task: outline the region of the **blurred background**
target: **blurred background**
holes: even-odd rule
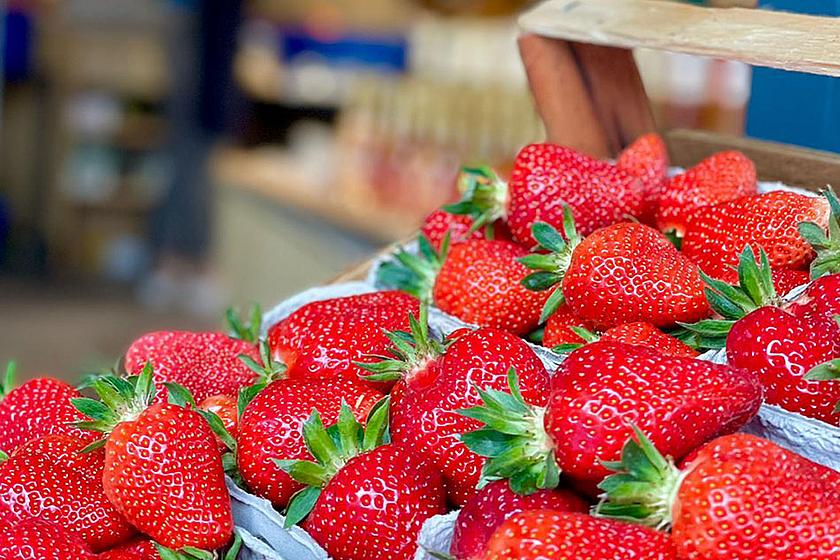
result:
[[[17,357],[25,376],[40,372],[67,377],[114,362],[133,338],[147,329],[217,328],[222,308],[259,300],[266,308],[302,288],[327,281],[387,244],[412,233],[428,211],[454,197],[454,178],[461,163],[482,162],[505,168],[523,144],[543,138],[515,47],[515,15],[531,2],[507,0],[0,0],[0,58],[0,360]],[[761,111],[779,111],[780,87],[775,74],[736,63],[645,51],[636,54],[661,127],[692,127],[792,141],[837,150],[813,134],[807,120],[825,119],[824,111],[802,116],[793,111],[778,129],[766,129]],[[775,7],[836,13],[837,2],[772,2]],[[801,95],[834,95],[828,84],[818,80],[797,86]]]

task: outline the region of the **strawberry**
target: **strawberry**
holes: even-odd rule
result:
[[[79,534],[93,551],[100,551],[126,540],[134,534],[134,529],[108,500],[103,491],[102,475],[104,466],[104,454],[101,450],[84,454],[80,453],[87,443],[69,436],[51,435],[25,443],[8,459],[0,465],[0,524],[3,520],[14,522],[29,518],[38,518],[53,522]]]
[[[506,481],[496,481],[483,488],[468,501],[458,515],[450,551],[456,560],[483,560],[487,543],[497,528],[506,520],[515,515],[523,512],[543,509],[556,511],[586,513],[589,506],[580,498],[568,490],[540,490],[528,496],[524,496],[514,493]]]
[[[816,253],[816,257],[811,263],[810,269],[811,277],[815,279],[828,274],[840,274],[840,200],[830,186],[821,192],[827,202],[830,210],[827,229],[821,218],[814,221],[800,223],[798,227],[799,233],[811,246]]]
[[[810,280],[810,276],[808,271],[787,269],[772,269],[772,279],[776,293],[782,296],[786,295],[796,288],[808,284]]]
[[[580,345],[586,341],[572,328],[580,328],[590,331],[594,330],[594,326],[591,322],[581,319],[574,314],[566,303],[560,305],[554,313],[547,320],[543,336],[542,344],[546,347],[551,348],[568,345]]]
[[[373,407],[382,397],[380,393],[362,384],[342,379],[291,379],[275,381],[258,394],[245,408],[240,421],[237,443],[237,466],[246,485],[254,494],[270,500],[276,508],[284,508],[293,494],[301,489],[301,485],[297,483],[275,464],[274,459],[300,460],[312,457],[305,446],[301,427],[314,409],[320,410],[322,420],[329,426],[337,422],[342,401],[350,403],[351,409],[359,420],[364,419]]]
[[[200,409],[214,414],[219,417],[226,432],[235,440],[238,434],[238,406],[237,399],[229,395],[216,395],[206,399],[199,404]],[[217,441],[220,449],[223,453],[227,449],[227,445],[221,439],[217,437]]]
[[[475,492],[483,463],[482,457],[470,451],[458,438],[461,433],[481,427],[479,422],[459,415],[458,410],[481,403],[477,387],[503,389],[507,384],[507,372],[512,368],[519,372],[525,399],[536,405],[544,405],[548,393],[549,377],[545,367],[531,348],[516,336],[498,329],[482,328],[468,332],[443,345],[429,337],[425,305],[421,309],[419,321],[411,318],[411,339],[401,333],[390,333],[394,346],[381,363],[364,366],[378,379],[399,379],[392,393],[391,418],[391,433],[394,442],[414,451],[418,456],[433,464],[443,474],[450,500],[462,506]]]
[[[570,212],[567,208],[563,235],[546,223],[534,224],[534,234],[541,248],[549,252],[529,255],[520,261],[534,271],[523,282],[529,289],[546,292],[553,289],[543,309],[542,318],[549,317],[564,300],[576,316],[592,323],[596,328],[605,329],[629,322],[646,322],[658,327],[670,327],[679,322],[691,322],[708,316],[710,311],[703,293],[703,286],[698,267],[680,254],[661,232],[639,223],[620,223],[599,230],[581,240]]]
[[[733,284],[738,277],[733,267],[738,264],[738,256],[748,244],[757,255],[761,248],[766,252],[772,268],[806,269],[816,254],[796,228],[803,222],[814,222],[817,228],[825,231],[829,217],[829,204],[824,199],[783,191],[775,191],[762,194],[749,196],[697,210],[688,221],[682,243],[682,253],[696,263],[710,277]]]
[[[171,382],[177,383],[187,388],[199,402],[211,396],[222,394],[236,395],[239,389],[255,382],[257,375],[238,357],[242,354],[258,360],[259,354],[254,344],[232,338],[222,333],[210,332],[161,331],[146,334],[135,340],[128,349],[125,356],[125,369],[131,375],[139,375],[148,361],[153,365],[156,385]]]
[[[669,160],[666,146],[662,138],[657,133],[648,133],[638,138],[629,146],[618,155],[616,166],[631,175],[639,178],[643,186],[643,199],[641,209],[637,217],[641,222],[651,226],[655,225],[655,221],[660,201],[661,194],[667,179]]]
[[[488,543],[487,552],[482,560],[580,560],[584,559],[601,560],[676,560],[673,546],[667,535],[645,528],[575,513],[569,513],[546,510],[538,510],[521,513],[509,519],[497,529]]]
[[[413,558],[417,548],[416,539],[425,519],[446,512],[445,495],[440,475],[434,468],[419,460],[404,446],[387,443],[388,401],[372,413],[364,430],[345,403],[342,407],[336,427],[326,430],[316,409],[304,425],[303,434],[317,462],[278,460],[279,465],[292,476],[309,486],[295,495],[287,510],[286,525],[291,526],[307,516],[302,526],[326,551],[333,560],[407,560]]]
[[[482,392],[483,405],[461,412],[488,425],[484,429],[464,434],[462,438],[469,448],[489,458],[483,470],[482,480],[509,478],[523,491],[556,486],[560,470],[587,491],[609,473],[601,462],[618,460],[623,445],[631,431],[629,423],[638,423],[650,432],[652,438],[672,456],[681,457],[711,438],[737,430],[756,414],[762,401],[762,389],[755,375],[743,370],[693,359],[665,356],[650,348],[607,342],[596,342],[571,352],[552,379],[552,391],[545,408],[525,403],[519,392],[515,374],[510,379],[512,396],[495,390]],[[505,446],[493,445],[495,441],[505,441]]]
[[[440,250],[447,233],[450,237],[451,243],[455,244],[470,240],[491,239],[510,240],[510,233],[506,225],[500,220],[495,222],[491,229],[486,226],[473,230],[474,222],[470,216],[450,213],[444,209],[439,209],[434,211],[425,218],[420,230],[421,235],[425,236],[436,250]]]
[[[621,461],[609,466],[618,473],[606,479],[600,487],[606,492],[597,514],[636,522],[663,529],[670,528],[678,558],[712,560],[822,560],[837,559],[840,551],[840,474],[786,450],[766,440],[744,434],[735,434],[717,439],[700,450],[692,461],[681,471],[659,453],[653,444],[637,429],[638,442],[631,439],[625,447]]]
[[[382,330],[408,329],[408,313],[417,311],[419,307],[417,300],[406,294],[394,291],[384,291],[312,302],[300,308],[283,320],[271,327],[268,333],[268,342],[274,357],[286,363],[288,377],[298,379],[332,378],[337,376],[357,382],[366,373],[353,362],[364,360],[367,353],[381,353],[390,343]],[[383,391],[389,389],[386,384],[364,383]]]
[[[141,538],[129,541],[100,554],[97,560],[161,560],[154,543],[147,539]]]
[[[379,285],[398,288],[413,294],[423,301],[432,301],[441,310],[474,325],[502,329],[517,334],[524,334],[538,327],[541,311],[548,294],[532,293],[520,284],[529,271],[517,260],[527,255],[528,251],[521,246],[511,242],[495,240],[473,240],[449,247],[446,243],[440,252],[434,250],[425,238],[420,237],[420,254],[415,256],[404,250],[399,251],[393,260],[383,264],[376,273]]]
[[[644,346],[655,350],[664,355],[679,357],[695,357],[700,354],[695,349],[676,338],[665,333],[648,323],[640,322],[636,323],[628,323],[611,328],[599,335],[581,327],[570,327],[572,332],[581,342],[564,343],[553,347],[552,350],[557,353],[566,353],[598,340],[617,342],[638,346]]]
[[[724,151],[713,154],[685,172],[675,176],[668,181],[661,194],[656,220],[657,227],[663,231],[673,231],[679,236],[684,235],[688,219],[700,208],[757,194],[756,169],[752,161],[742,153],[737,151]]]
[[[0,560],[96,560],[96,556],[88,547],[84,540],[73,532],[69,531],[54,523],[38,518],[30,518],[22,521],[11,526],[0,532]]]
[[[62,434],[90,441],[96,438],[94,433],[76,428],[72,423],[84,419],[71,404],[71,399],[81,396],[75,388],[61,381],[50,378],[39,378],[33,379],[13,389],[16,366],[14,362],[10,362],[7,366],[4,378],[0,383],[0,449],[8,454],[14,453],[17,448],[28,441],[52,434]]]
[[[107,376],[94,381],[93,386],[103,402],[85,398],[73,400],[78,409],[94,420],[81,424],[86,428],[106,433],[104,462],[103,489],[110,502],[137,528],[163,546],[175,549],[186,547],[209,550],[219,549],[231,541],[233,525],[230,500],[225,482],[222,461],[213,430],[207,420],[195,410],[167,402],[152,403],[156,394],[152,367],[149,363],[140,375],[129,379]],[[186,389],[174,390],[171,384],[168,392],[173,398]]]
[[[840,327],[833,318],[840,310],[837,295],[840,284],[840,276],[828,276],[816,280],[799,300],[784,308],[775,291],[768,257],[762,250],[759,257],[762,266],[757,265],[752,249],[748,246],[741,255],[738,269],[739,287],[706,277],[707,297],[721,318],[685,326],[696,335],[695,344],[704,347],[726,347],[727,359],[732,366],[755,372],[764,386],[767,402],[801,414],[832,423],[840,422],[834,414],[834,405],[840,397],[840,384],[830,383],[822,385],[805,376],[811,369],[840,356]]]

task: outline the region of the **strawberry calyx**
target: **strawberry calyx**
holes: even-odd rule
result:
[[[738,270],[739,284],[734,286],[712,278],[701,271],[700,275],[706,286],[705,290],[706,299],[719,318],[708,319],[693,323],[678,323],[685,331],[670,333],[694,348],[713,349],[725,348],[726,340],[733,323],[759,308],[770,306],[780,306],[783,302],[777,294],[773,283],[772,270],[766,252],[760,248],[760,264],[756,262],[756,256],[751,246],[747,245],[739,257]]]
[[[380,381],[389,382],[405,378],[410,379],[417,373],[425,369],[428,363],[442,355],[449,343],[438,341],[430,335],[428,321],[428,304],[420,304],[419,318],[415,318],[413,314],[409,315],[410,332],[398,331],[385,331],[386,335],[394,346],[386,349],[387,355],[380,355],[372,354],[367,356],[378,360],[374,363],[366,362],[354,362],[354,364],[372,373],[362,378],[369,381]]]
[[[236,532],[234,532],[234,539],[230,546],[222,557],[218,553],[192,547],[184,547],[177,550],[173,550],[157,543],[153,543],[155,548],[162,560],[236,560],[242,545],[242,537]]]
[[[840,273],[840,200],[830,187],[822,191],[830,206],[831,214],[827,233],[820,225],[812,222],[803,222],[798,225],[799,234],[812,246],[817,255],[810,267],[811,278],[816,279],[824,275]]]
[[[253,303],[250,308],[246,319],[242,318],[238,310],[232,307],[228,308],[225,313],[225,320],[229,336],[254,344],[258,344],[260,337],[260,331],[262,324],[262,312],[261,307],[258,303]]]
[[[605,478],[598,487],[604,492],[593,513],[595,516],[639,524],[661,530],[667,530],[672,524],[672,513],[679,489],[686,474],[678,469],[671,458],[663,457],[653,444],[637,426],[631,425],[636,437],[629,438],[622,451],[621,460],[614,462],[601,462],[604,466],[616,473]]]
[[[559,354],[567,354],[588,344],[600,340],[600,335],[585,328],[577,326],[570,326],[568,328],[584,341],[580,343],[568,343],[557,345],[552,348],[552,351]]]
[[[486,225],[487,239],[493,239],[493,224],[506,216],[509,195],[507,185],[493,170],[485,166],[478,167],[463,167],[458,178],[458,188],[464,194],[459,202],[443,206],[443,210],[452,214],[470,216],[474,221],[469,231],[470,234]]]
[[[261,391],[269,384],[284,377],[288,368],[286,364],[281,361],[277,361],[273,356],[267,340],[260,340],[259,345],[260,361],[256,361],[250,356],[246,354],[241,354],[237,357],[258,376],[256,381],[250,385],[241,389],[238,394],[237,407],[240,419],[244,410],[257,394]]]
[[[14,389],[17,366],[17,364],[14,360],[10,360],[6,365],[5,372],[0,382],[0,400],[9,394]]]
[[[388,423],[389,401],[387,396],[375,405],[369,414],[364,426],[356,419],[350,407],[343,400],[336,424],[326,428],[317,409],[313,409],[312,415],[302,424],[302,434],[307,448],[315,460],[289,460],[273,459],[277,466],[287,473],[295,480],[305,485],[305,488],[296,493],[291,499],[286,511],[285,528],[291,527],[305,518],[313,508],[323,489],[340,469],[353,457],[365,453],[390,442],[390,436]]]
[[[582,239],[577,232],[571,208],[567,205],[563,206],[563,235],[552,226],[544,222],[535,222],[532,227],[532,233],[538,244],[538,248],[544,252],[533,253],[517,260],[528,268],[535,271],[524,278],[521,283],[531,291],[545,291],[553,288],[553,292],[544,304],[540,318],[541,323],[547,320],[565,301],[562,289],[562,282],[568,269],[571,264],[573,252]]]
[[[77,428],[101,432],[107,436],[119,423],[134,421],[150,406],[157,394],[153,380],[153,368],[151,363],[147,361],[140,375],[125,378],[114,375],[104,375],[91,381],[91,387],[99,397],[99,401],[86,397],[72,398],[71,402],[75,408],[90,419],[73,423]],[[105,437],[84,448],[83,453],[105,445]]]
[[[522,495],[532,494],[541,489],[550,489],[558,486],[560,472],[556,462],[553,442],[544,427],[545,408],[531,405],[525,401],[520,392],[518,377],[513,367],[508,373],[509,392],[490,389],[484,390],[476,387],[483,404],[466,409],[458,410],[457,414],[483,422],[484,427],[461,435],[460,440],[472,451],[487,458],[477,488],[482,488],[494,481],[508,479],[512,491]]]
[[[418,253],[414,254],[402,247],[395,252],[392,258],[380,265],[376,273],[376,282],[378,286],[389,289],[396,289],[415,296],[422,302],[431,302],[436,277],[447,257],[451,241],[451,236],[448,231],[443,239],[439,250],[434,249],[427,237],[423,235],[418,236]]]

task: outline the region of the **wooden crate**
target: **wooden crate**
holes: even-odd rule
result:
[[[631,49],[642,47],[742,61],[754,65],[840,77],[840,19],[810,16],[738,7],[751,3],[739,0],[718,3],[736,7],[702,7],[661,0],[548,0],[521,16],[520,50],[533,94],[550,142],[569,146],[598,157],[613,157],[640,135],[656,130],[651,110]],[[782,182],[816,191],[840,179],[840,155],[776,143],[692,130],[661,131],[668,145],[672,164],[689,168],[715,152],[727,149],[739,149],[755,162],[760,180]],[[373,260],[343,274],[337,281],[364,279]]]

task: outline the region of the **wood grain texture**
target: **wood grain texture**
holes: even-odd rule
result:
[[[743,8],[713,8],[653,0],[549,0],[520,16],[519,24],[526,32],[569,41],[630,48],[644,47],[742,61],[750,64],[840,77],[840,19]]]
[[[669,148],[672,164],[684,167],[692,166],[715,152],[732,149],[741,151],[754,161],[760,179],[766,181],[779,181],[792,186],[797,186],[816,191],[830,184],[836,187],[840,186],[840,155],[782,144],[739,137],[728,136],[702,131],[677,129],[664,133]]]
[[[545,126],[548,141],[571,147],[596,157],[608,157],[612,155],[609,142],[570,44],[563,41],[531,35],[525,35],[519,38],[519,48],[536,106]]]
[[[654,118],[644,86],[631,50],[628,49],[581,43],[572,43],[572,48],[588,88],[597,115],[607,138],[611,156],[615,157],[623,149],[641,135],[655,130]]]

